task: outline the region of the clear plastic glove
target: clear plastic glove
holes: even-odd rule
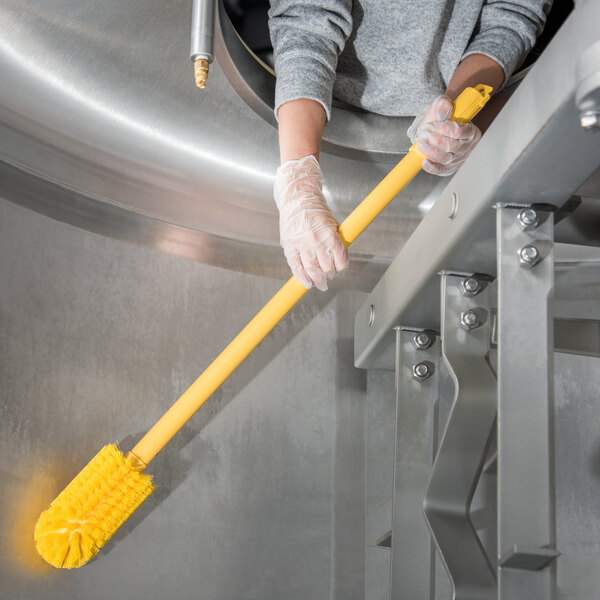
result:
[[[450,120],[453,110],[452,100],[445,96],[438,96],[424,115],[417,116],[408,130],[407,134],[416,147],[426,158],[422,165],[423,170],[434,175],[446,176],[454,174],[465,160],[478,142],[482,134],[478,127],[471,123],[461,125]]]
[[[274,195],[280,215],[280,242],[293,274],[304,287],[309,288],[313,285],[323,291],[327,290],[327,283],[335,274],[349,266],[346,251],[337,231],[338,223],[328,207],[322,192],[323,178],[319,164],[315,157],[311,155],[300,159],[289,161],[280,166],[275,176]]]

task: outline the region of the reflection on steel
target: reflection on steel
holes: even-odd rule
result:
[[[583,128],[592,132],[596,132],[600,131],[600,41],[597,41],[585,50],[580,56],[577,62],[577,69],[576,73],[577,85],[576,103],[580,113],[580,123]]]
[[[498,556],[500,560],[498,574],[498,599],[503,600],[522,598],[545,600],[556,597],[556,570],[552,568],[542,570],[557,557],[556,542],[554,471],[553,341],[551,310],[554,264],[552,251],[533,269],[521,269],[514,255],[524,245],[553,243],[554,214],[550,211],[542,214],[541,223],[535,231],[522,231],[518,218],[519,209],[500,205],[497,210],[498,281]]]
[[[443,272],[441,286],[442,308],[442,355],[455,383],[454,404],[436,458],[424,502],[425,515],[437,547],[453,584],[455,599],[496,600],[496,588],[494,570],[477,534],[470,517],[470,506],[489,446],[496,416],[496,380],[487,362],[491,332],[490,306],[491,286],[487,286],[476,298],[466,297],[461,292],[462,276]],[[485,314],[478,328],[467,331],[459,326],[460,314],[475,312]]]

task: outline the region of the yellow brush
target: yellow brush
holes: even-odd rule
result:
[[[307,291],[293,276],[275,295],[128,454],[124,456],[115,445],[105,446],[74,479],[39,518],[34,535],[37,548],[42,557],[56,568],[71,568],[81,566],[91,559],[154,490],[151,476],[143,473],[149,463],[259,343],[301,298]],[[419,172],[424,158],[413,145],[406,156],[398,164],[346,219],[339,227],[339,234],[347,248],[385,207]],[[470,121],[481,109],[489,99],[492,88],[481,85],[474,88],[467,88],[454,103],[453,120],[462,123]]]

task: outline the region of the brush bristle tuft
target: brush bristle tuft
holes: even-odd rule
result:
[[[88,562],[155,489],[150,476],[135,470],[132,461],[125,457],[115,445],[106,445],[83,469],[40,516],[35,529],[34,537],[38,551],[47,562],[58,568],[72,568],[81,566]]]

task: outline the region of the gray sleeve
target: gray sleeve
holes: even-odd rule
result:
[[[333,85],[338,58],[352,30],[351,0],[271,0],[269,14],[269,28],[274,51],[275,69],[277,76],[275,98],[275,116],[280,105],[293,99],[306,98],[316,100],[322,104],[329,120],[331,107]]]
[[[553,0],[484,0],[478,22],[473,36],[462,58],[478,53],[486,55],[500,64],[504,71],[505,83],[515,70],[523,61],[528,53],[533,47],[545,24],[546,16],[550,9]]]

